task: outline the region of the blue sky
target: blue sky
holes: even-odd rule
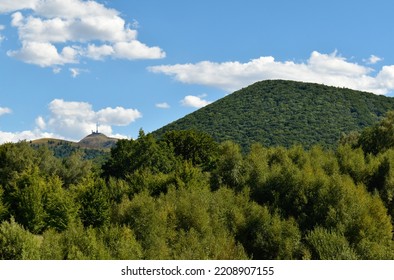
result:
[[[319,83],[368,91],[391,96],[394,91],[394,25],[392,21],[393,1],[386,0],[366,1],[341,1],[283,0],[275,1],[253,0],[201,1],[123,0],[102,1],[66,0],[0,0],[0,143],[49,137],[78,140],[91,132],[99,121],[101,131],[110,136],[136,138],[140,128],[150,132],[232,92],[257,81],[268,79],[286,79]]]

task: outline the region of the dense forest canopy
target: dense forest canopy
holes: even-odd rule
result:
[[[348,89],[309,83],[279,80],[268,80],[256,83],[229,95],[180,119],[154,132],[155,136],[162,136],[166,131],[194,129],[205,132],[212,136],[216,141],[221,142],[228,140],[238,143],[244,151],[248,151],[253,143],[258,142],[266,146],[279,146],[290,147],[298,144],[308,148],[314,145],[318,144],[324,147],[334,148],[342,133],[348,133],[352,131],[359,131],[368,126],[372,126],[376,122],[389,110],[394,110],[394,98],[387,97]]]
[[[0,259],[394,259],[393,223],[394,211],[394,113],[390,112],[378,123],[361,131],[343,136],[336,148],[329,149],[316,145],[306,149],[299,145],[288,147],[267,147],[260,143],[253,143],[246,154],[238,143],[230,141],[218,143],[208,133],[193,131],[170,131],[157,138],[141,131],[138,140],[119,140],[103,165],[83,158],[83,154],[78,151],[65,158],[56,158],[48,148],[33,149],[27,142],[0,145]]]

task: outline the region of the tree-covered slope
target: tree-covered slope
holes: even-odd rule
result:
[[[154,132],[155,136],[160,136],[167,131],[176,130],[194,129],[208,133],[217,141],[232,140],[238,143],[244,148],[248,148],[253,142],[259,142],[268,146],[275,146],[279,145],[288,147],[294,144],[301,144],[306,147],[319,143],[325,146],[332,146],[336,144],[342,133],[358,130],[375,123],[386,111],[394,109],[394,99],[365,92],[316,84],[278,80],[269,80],[256,83],[233,93]]]

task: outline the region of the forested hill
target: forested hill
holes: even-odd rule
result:
[[[78,142],[75,142],[58,139],[50,138],[45,138],[31,141],[31,146],[35,148],[46,147],[53,152],[55,156],[59,158],[63,158],[68,157],[75,152],[78,151],[82,152],[84,159],[93,159],[104,156],[109,154],[111,148],[114,147],[119,139],[107,137],[106,135],[96,132],[98,133],[93,133],[87,136]]]
[[[394,98],[376,95],[369,93],[317,84],[278,80],[269,80],[256,83],[233,93],[162,128],[154,132],[155,136],[160,136],[167,131],[193,129],[208,133],[216,140],[220,142],[227,140],[231,140],[239,144],[245,149],[255,142],[259,142],[267,146],[284,146],[288,147],[294,144],[301,144],[306,148],[318,143],[324,146],[331,147],[337,143],[342,133],[360,130],[375,123],[386,111],[394,109]]]

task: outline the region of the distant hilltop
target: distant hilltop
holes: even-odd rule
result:
[[[92,134],[89,135],[84,138],[77,143],[80,147],[84,148],[97,149],[109,149],[116,145],[116,144],[119,139],[115,138],[108,137],[102,133],[98,132],[98,130],[96,130],[96,132],[92,131]]]
[[[82,149],[85,155],[84,157],[88,159],[96,158],[98,156],[105,154],[109,152],[111,148],[115,146],[119,139],[109,137],[104,134],[99,132],[96,130],[78,142],[74,142],[70,141],[52,138],[44,138],[32,141],[31,142],[31,146],[38,148],[42,146],[46,146],[47,147],[54,152],[54,156],[62,158],[68,156],[75,151]]]

